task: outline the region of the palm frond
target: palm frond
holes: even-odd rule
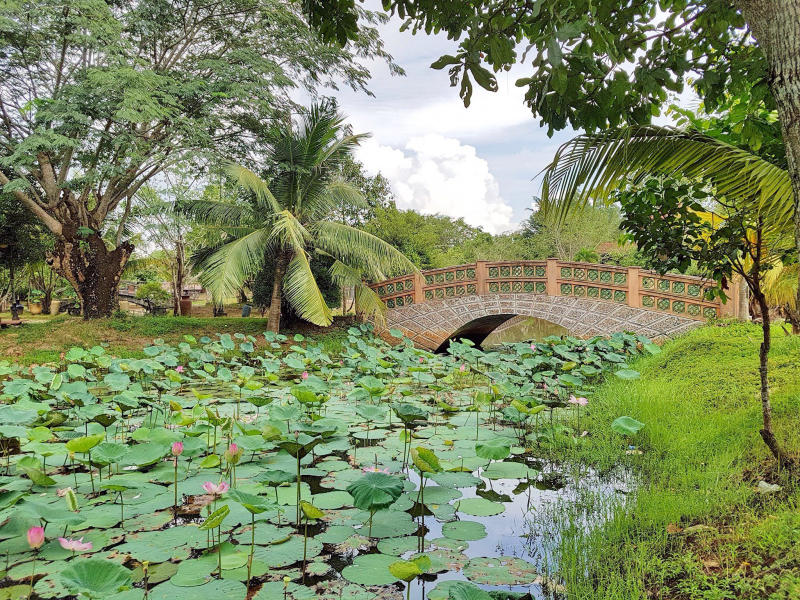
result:
[[[296,251],[287,268],[283,284],[283,294],[287,301],[294,309],[300,317],[314,324],[321,326],[329,326],[333,320],[332,312],[327,305],[313,275],[306,253]]]
[[[246,224],[254,223],[254,216],[251,206],[241,203],[201,199],[194,199],[176,204],[176,210],[202,224],[214,226],[240,226]]]
[[[196,263],[193,255],[193,262],[201,272],[200,279],[204,286],[210,290],[214,298],[221,299],[234,294],[239,290],[246,279],[255,275],[262,266],[265,258],[265,250],[270,246],[270,229],[258,229],[240,238],[222,245],[215,250],[206,252],[204,256],[198,256]]]
[[[596,134],[578,136],[560,147],[551,163],[543,171],[541,209],[544,214],[554,213],[562,220],[573,206],[579,206],[591,201],[606,201],[612,191],[627,182],[635,183],[648,176],[656,175],[679,176],[701,179],[713,185],[717,193],[737,201],[751,203],[754,208],[775,223],[790,221],[794,208],[794,198],[790,179],[787,171],[751,153],[693,130],[683,130],[665,127],[632,127]]]
[[[348,205],[358,209],[367,208],[367,203],[363,195],[355,186],[341,179],[335,179],[307,196],[304,202],[304,214],[311,220],[325,220],[342,205]]]
[[[243,166],[233,163],[228,163],[225,167],[226,172],[238,185],[254,194],[259,210],[268,214],[281,212],[282,208],[270,189],[269,184],[255,173]]]
[[[325,221],[315,224],[313,231],[315,245],[350,267],[358,269],[363,275],[375,281],[384,279],[395,274],[416,272],[417,268],[408,258],[390,244],[374,235],[342,223]]]
[[[279,213],[272,227],[270,235],[270,242],[276,246],[292,248],[295,253],[300,253],[304,252],[307,244],[311,239],[311,235],[292,213],[288,210],[284,210]]]
[[[332,280],[340,286],[353,286],[355,297],[355,308],[357,313],[368,319],[372,319],[379,328],[385,326],[386,306],[375,291],[364,282],[362,275],[357,269],[352,268],[337,260],[331,266],[329,270]]]
[[[128,260],[124,268],[121,276],[127,278],[135,276],[138,273],[149,270],[155,270],[160,274],[169,274],[168,259],[166,256],[151,256],[132,258]]]
[[[771,306],[787,306],[791,309],[795,309],[797,300],[798,278],[800,274],[800,265],[796,263],[792,265],[778,265],[766,272],[764,278],[764,290],[767,300]]]

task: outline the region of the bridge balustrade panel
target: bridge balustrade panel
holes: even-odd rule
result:
[[[667,274],[663,275],[636,267],[629,267],[548,259],[544,261],[487,261],[429,270],[386,280],[371,286],[388,308],[399,308],[410,305],[475,295],[510,294],[526,294],[556,296],[602,301],[699,320],[720,317],[723,313],[723,306],[719,300],[709,300],[706,295],[712,282],[693,276]],[[733,309],[734,302],[729,302],[728,315]]]

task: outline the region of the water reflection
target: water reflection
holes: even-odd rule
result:
[[[484,349],[504,343],[512,343],[526,341],[536,341],[552,335],[566,335],[570,332],[560,325],[538,318],[522,316],[517,316],[508,321],[489,334],[481,344]]]

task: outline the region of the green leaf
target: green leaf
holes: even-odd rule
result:
[[[431,566],[431,559],[426,555],[421,555],[411,560],[403,560],[397,561],[387,566],[393,576],[405,582],[409,582],[418,576],[428,571]]]
[[[131,584],[131,572],[121,565],[113,561],[97,558],[89,558],[74,562],[60,573],[60,577],[64,585],[72,592],[85,595],[91,598],[104,598],[110,596]]]
[[[395,502],[403,490],[403,482],[399,478],[383,473],[376,472],[366,474],[349,485],[346,490],[353,498],[353,506],[363,510],[372,511],[387,507]]]
[[[455,581],[448,588],[448,600],[492,600],[492,597],[485,591],[471,583],[460,581]]]
[[[616,370],[615,375],[619,378],[625,380],[635,380],[639,378],[641,374],[637,371],[632,369],[621,369],[617,371]]]
[[[221,525],[221,524],[230,512],[230,507],[226,504],[218,508],[208,516],[204,522],[198,528],[202,530],[208,530],[213,529]]]
[[[304,500],[301,500],[300,507],[303,513],[307,519],[312,520],[316,520],[324,517],[325,513],[321,510],[312,504]]]
[[[66,448],[71,452],[80,453],[87,453],[106,438],[104,434],[96,434],[88,436],[70,439],[66,444]]]
[[[621,416],[614,420],[611,425],[612,431],[624,435],[634,435],[646,425],[640,422],[639,421],[628,416]]]
[[[430,450],[423,447],[417,447],[410,450],[411,457],[414,464],[422,473],[437,473],[443,470],[439,460],[433,451]]]
[[[475,446],[476,454],[481,458],[489,460],[500,460],[510,456],[511,441],[507,438],[498,436],[481,442],[477,442]]]
[[[241,504],[245,509],[254,514],[259,514],[273,507],[275,504],[266,498],[257,495],[246,493],[236,489],[232,489],[227,492],[227,497]]]

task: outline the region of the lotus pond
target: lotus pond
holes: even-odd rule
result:
[[[622,501],[630,483],[625,472],[599,475],[568,459],[592,434],[582,428],[582,414],[591,409],[591,389],[606,377],[637,378],[626,362],[634,355],[660,351],[645,338],[626,334],[583,340],[564,336],[504,345],[486,353],[468,343],[452,343],[447,354],[434,355],[416,348],[396,331],[393,344],[372,335],[369,325],[350,328],[340,351],[326,352],[324,345],[298,335],[187,337],[175,347],[156,339],[138,360],[111,357],[103,347],[72,348],[58,365],[23,368],[0,361],[0,446],[3,452],[3,474],[0,478],[0,558],[4,560],[0,599],[89,597],[120,600],[210,598],[389,600],[407,598],[438,600],[564,597],[567,592],[558,579],[559,544],[568,533],[595,526],[606,508]],[[622,415],[611,425],[625,445],[643,424]]]

